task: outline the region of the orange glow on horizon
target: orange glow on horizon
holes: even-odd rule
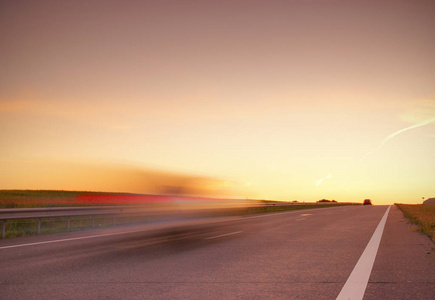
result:
[[[183,5],[158,1],[111,3],[100,1],[68,3],[62,0],[53,3],[43,2],[27,3],[6,2],[1,4],[0,77],[0,189],[54,189],[212,196],[313,202],[322,198],[356,202],[371,198],[374,204],[405,203],[421,203],[423,197],[435,197],[435,89],[434,84],[435,54],[434,1],[399,1],[392,5],[389,1],[361,2],[340,1],[320,3],[302,1],[255,3],[245,1],[211,2],[183,1]]]

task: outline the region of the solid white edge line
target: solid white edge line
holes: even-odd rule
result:
[[[391,206],[389,206],[377,227],[365,249],[358,261],[353,270],[342,289],[336,300],[345,300],[352,299],[350,300],[363,299],[364,295],[376,256],[380,243],[388,215]]]
[[[232,235],[241,233],[244,231],[236,231],[238,232],[234,232],[220,235],[206,238],[204,238],[208,240],[210,239],[214,239],[218,238]]]
[[[30,243],[5,246],[0,247],[0,249],[4,249],[21,247],[45,244],[61,242],[77,240],[86,239],[109,236],[118,235],[138,232],[145,231],[147,230],[140,229],[142,230],[137,230],[127,231],[112,233],[96,235],[87,236],[72,238],[53,240],[38,242]]]

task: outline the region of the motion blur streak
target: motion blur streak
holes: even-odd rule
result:
[[[3,183],[10,184],[13,189],[61,190],[84,191],[124,192],[142,194],[172,195],[196,197],[239,198],[236,190],[238,183],[213,177],[161,169],[157,169],[120,163],[101,162],[97,163],[83,160],[38,160],[36,161],[29,161],[19,167],[13,168]]]
[[[245,207],[249,200],[240,200],[217,198],[195,197],[191,197],[179,195],[179,196],[174,195],[170,196],[160,195],[140,195],[118,194],[85,194],[76,195],[75,202],[79,204],[95,205],[106,204],[125,204],[129,205],[131,204],[140,205],[136,210],[167,210],[180,211],[204,209],[232,208]]]

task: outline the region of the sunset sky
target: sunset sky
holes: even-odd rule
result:
[[[316,201],[323,198],[341,201],[361,201],[370,197],[374,204],[403,203],[420,203],[422,199],[435,196],[435,1],[301,1],[60,1],[0,1],[0,189],[55,189],[153,193],[163,193],[181,185],[188,193],[201,195],[282,200]]]

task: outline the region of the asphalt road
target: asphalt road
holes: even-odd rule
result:
[[[346,206],[237,217],[189,221],[174,220],[173,224],[156,224],[144,226],[136,226],[5,240],[0,241],[0,299],[336,299],[346,282],[386,211],[386,206]],[[435,299],[435,252],[433,243],[426,237],[410,229],[401,212],[393,206],[390,210],[376,258],[363,299]]]

